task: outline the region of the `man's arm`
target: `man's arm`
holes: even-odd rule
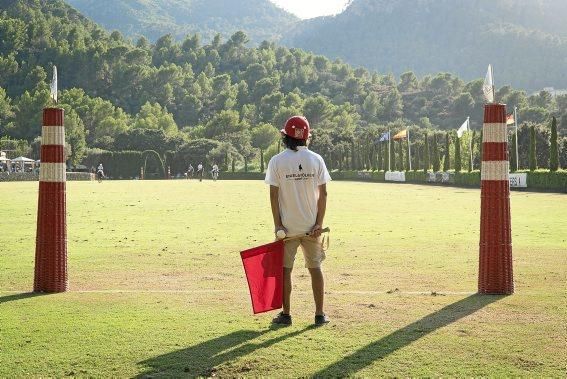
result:
[[[287,234],[287,231],[282,224],[280,212],[279,201],[279,187],[272,185],[270,185],[270,201],[274,224],[274,231],[276,234],[278,230],[284,230]]]
[[[313,227],[311,231],[311,236],[316,237],[320,237],[324,218],[326,212],[327,194],[326,188],[326,184],[319,185],[319,198],[317,204],[317,214],[316,223]]]

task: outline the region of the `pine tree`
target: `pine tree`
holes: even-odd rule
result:
[[[535,125],[532,124],[530,127],[530,134],[529,155],[529,167],[530,171],[534,171],[537,169],[536,150],[536,140]]]
[[[423,164],[424,162],[423,168],[425,173],[427,173],[430,167],[430,163],[429,144],[429,140],[427,132],[425,135],[425,142],[423,156]]]
[[[551,129],[550,154],[549,163],[549,167],[550,171],[557,171],[559,167],[559,159],[557,139],[557,122],[555,116],[552,118]]]
[[[446,132],[446,142],[445,146],[446,148],[446,152],[444,160],[443,171],[445,171],[446,172],[450,170],[450,145],[449,132]]]
[[[437,137],[435,133],[433,135],[433,149],[432,147],[433,153],[433,171],[435,172],[439,172],[440,170],[440,163],[439,150],[437,142]]]
[[[461,154],[461,139],[457,136],[455,144],[455,172],[461,172],[462,167]]]

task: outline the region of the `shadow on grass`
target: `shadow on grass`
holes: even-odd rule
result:
[[[29,292],[25,293],[21,293],[15,294],[10,295],[0,296],[0,304],[24,299],[29,298],[40,296],[49,295],[46,293],[42,293]]]
[[[376,360],[384,358],[389,355],[423,337],[428,334],[459,320],[481,309],[489,304],[505,297],[506,296],[497,296],[481,295],[475,294],[445,307],[374,342],[373,342],[320,371],[313,376],[318,377],[345,377],[353,375],[362,369],[370,365]]]
[[[224,363],[250,354],[259,349],[265,348],[298,335],[314,327],[310,326],[258,343],[253,343],[249,341],[266,334],[277,328],[260,331],[241,330],[203,342],[194,346],[169,353],[140,362],[140,364],[149,367],[145,372],[137,376],[137,378],[146,378],[155,376],[166,377],[178,377],[182,376],[193,377],[199,376],[210,377],[215,375],[218,366]],[[242,375],[247,374],[243,371]]]

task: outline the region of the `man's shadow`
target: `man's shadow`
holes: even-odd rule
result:
[[[270,332],[270,329],[262,331],[241,330],[203,342],[194,346],[169,353],[149,359],[139,363],[149,368],[144,372],[136,377],[140,378],[152,377],[156,375],[170,377],[188,376],[193,377],[202,376],[207,377],[214,376],[216,367],[223,363],[248,355],[259,349],[265,348],[298,335],[314,327],[310,326],[258,343],[249,342],[254,339]]]
[[[47,293],[29,292],[25,293],[21,293],[15,294],[10,295],[0,296],[0,304],[6,303],[19,300],[30,298],[34,297],[47,295]]]
[[[347,377],[355,374],[359,371],[370,365],[376,360],[384,358],[432,332],[457,321],[481,309],[489,304],[501,299],[506,296],[482,295],[475,294],[449,305],[418,320],[378,340],[367,345],[314,374],[315,377]]]

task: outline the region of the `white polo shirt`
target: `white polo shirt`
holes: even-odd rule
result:
[[[304,146],[299,146],[297,151],[287,149],[272,158],[269,163],[265,180],[267,184],[279,187],[279,197],[280,213],[283,226],[287,229],[290,236],[309,232],[315,224],[317,215],[317,204],[319,197],[319,186],[325,184],[332,179],[321,156],[309,150]]]

